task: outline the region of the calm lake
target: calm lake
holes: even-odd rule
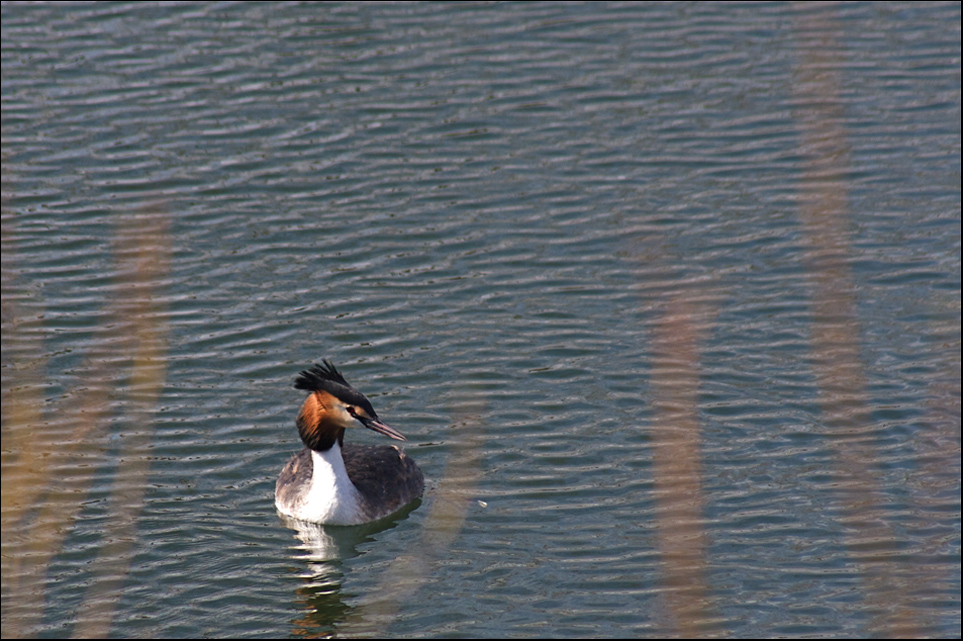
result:
[[[961,622],[961,3],[158,3],[2,3],[2,636],[210,637],[959,637]],[[428,483],[421,503],[376,526],[334,529],[286,522],[272,505],[275,479],[300,442],[293,422],[304,395],[292,386],[298,371],[330,358],[407,442]],[[389,442],[368,431],[347,437],[366,444]]]

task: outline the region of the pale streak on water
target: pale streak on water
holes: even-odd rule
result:
[[[846,57],[840,46],[841,28],[832,15],[800,13],[796,28],[801,49],[795,72],[802,153],[805,161],[800,198],[800,215],[808,247],[806,258],[813,281],[812,343],[814,371],[820,391],[820,401],[827,428],[838,434],[833,454],[838,468],[835,482],[842,504],[839,522],[846,528],[846,542],[858,566],[866,601],[874,616],[871,628],[890,638],[917,638],[925,635],[909,602],[913,581],[932,579],[902,563],[895,565],[880,557],[896,555],[898,538],[887,520],[877,518],[886,502],[872,467],[880,458],[876,443],[864,437],[874,429],[870,414],[871,402],[865,368],[860,353],[860,325],[857,289],[849,263],[854,252],[849,238],[850,218],[846,172],[852,167],[842,105],[842,80],[837,70],[842,67]]]
[[[708,560],[705,546],[703,478],[700,449],[702,433],[698,417],[699,343],[709,326],[706,317],[712,313],[693,304],[691,292],[680,292],[669,297],[662,309],[658,310],[659,320],[652,326],[653,418],[652,422],[654,494],[658,503],[655,526],[659,533],[659,549],[664,564],[665,592],[675,631],[683,638],[701,637],[708,633],[707,620],[712,608],[708,587]]]
[[[123,438],[119,462],[109,498],[109,522],[114,541],[101,547],[88,580],[75,634],[82,637],[103,637],[111,630],[116,596],[123,586],[137,532],[137,517],[141,509],[150,471],[150,443],[157,400],[164,385],[168,323],[163,305],[154,300],[157,288],[168,279],[170,253],[167,215],[157,207],[119,219],[114,235],[117,279],[102,337],[110,336],[110,353],[92,354],[87,366],[91,390],[76,390],[51,410],[57,418],[48,421],[59,429],[39,433],[41,399],[22,396],[22,391],[10,390],[4,401],[6,425],[14,442],[8,452],[21,454],[4,461],[4,524],[10,528],[8,541],[17,541],[31,552],[10,558],[4,568],[4,589],[16,596],[8,632],[15,636],[38,625],[45,604],[34,599],[43,598],[45,577],[55,554],[67,545],[63,541],[81,506],[76,497],[88,493],[96,478],[93,468],[84,464],[86,443],[101,437],[110,428],[108,380],[124,375],[122,411],[140,428]],[[6,340],[18,340],[25,331],[14,308]],[[72,482],[64,482],[65,469],[71,469]]]
[[[2,4],[3,223],[3,637],[17,636],[697,636],[958,636],[960,624],[960,4],[819,4]],[[291,379],[308,361],[331,357],[401,431],[430,482],[423,502],[386,525],[347,529],[306,527],[279,519],[270,500],[275,476],[297,444],[292,420],[300,401]]]

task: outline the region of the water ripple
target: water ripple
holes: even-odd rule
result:
[[[810,5],[760,4],[297,4],[3,4],[3,464],[4,634],[137,636],[696,636],[947,636],[959,634],[960,384],[959,3]],[[384,529],[347,535],[287,529],[272,509],[273,479],[299,442],[292,422],[300,399],[291,379],[308,362],[329,357],[410,440],[408,450],[430,479],[425,502]]]

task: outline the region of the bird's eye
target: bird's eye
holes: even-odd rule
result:
[[[352,406],[347,406],[346,409],[349,414],[353,417],[357,418],[357,415],[356,408]]]

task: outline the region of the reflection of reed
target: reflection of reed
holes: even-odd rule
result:
[[[434,561],[442,556],[463,529],[480,474],[480,422],[484,407],[479,403],[467,398],[458,409],[452,436],[456,443],[451,451],[444,474],[430,499],[431,504],[422,535],[409,554],[398,558],[386,572],[378,588],[372,591],[373,597],[357,609],[341,631],[344,635],[383,637],[405,602],[428,582]]]
[[[15,288],[13,263],[14,259],[15,217],[5,213],[3,217],[2,349],[4,361],[11,357],[12,362],[4,364],[5,380],[2,389],[3,456],[2,461],[2,572],[2,638],[19,637],[34,633],[43,611],[44,581],[48,562],[58,547],[57,540],[47,542],[57,531],[26,523],[28,512],[35,506],[39,492],[47,484],[48,470],[57,446],[41,428],[44,401],[41,372],[46,364],[39,340],[41,312],[29,317],[17,305],[18,297],[11,295]]]
[[[658,542],[663,564],[664,597],[679,637],[688,638],[704,635],[709,605],[706,586],[706,561],[701,453],[702,434],[698,416],[699,353],[698,340],[705,329],[705,313],[684,293],[670,294],[652,328],[652,367],[651,374],[653,418],[651,428]]]
[[[705,529],[702,452],[703,433],[699,418],[698,399],[701,365],[700,341],[708,332],[718,304],[718,293],[716,284],[700,277],[682,281],[663,239],[656,237],[640,242],[634,253],[639,264],[647,266],[648,274],[640,273],[638,290],[644,308],[654,316],[650,326],[651,372],[650,376],[652,420],[647,430],[651,439],[655,507],[654,527],[662,565],[661,593],[675,635],[684,638],[707,636],[714,609],[707,585],[707,537]]]
[[[110,404],[118,389],[128,389],[128,418],[135,426],[123,442],[114,491],[110,495],[111,515],[89,591],[80,608],[75,634],[83,637],[107,635],[136,536],[136,519],[141,509],[149,464],[145,449],[150,436],[150,416],[164,383],[168,320],[157,302],[157,286],[168,274],[169,246],[165,217],[158,211],[123,218],[117,229],[117,280],[109,316],[83,369],[87,377],[48,414],[42,412],[40,341],[28,343],[35,356],[12,365],[18,380],[4,386],[3,415],[5,453],[3,463],[3,561],[4,637],[34,634],[44,612],[46,573],[92,484],[98,467],[83,464],[84,457],[93,454],[88,440],[104,435],[111,420]],[[27,327],[5,303],[3,344],[19,343],[21,355]],[[43,328],[31,327],[35,334]]]
[[[910,587],[900,571],[894,572],[895,535],[883,518],[885,506],[872,467],[879,457],[872,436],[866,375],[861,358],[856,292],[850,268],[846,174],[850,167],[840,92],[842,85],[838,70],[845,65],[836,36],[839,29],[831,5],[814,10],[810,6],[799,7],[797,29],[800,46],[793,84],[797,92],[797,114],[805,163],[800,200],[800,214],[808,247],[807,258],[813,282],[812,354],[824,421],[833,439],[839,497],[843,505],[841,521],[846,528],[850,553],[860,566],[865,598],[875,614],[871,633],[902,638],[919,636],[919,628],[909,609]]]

